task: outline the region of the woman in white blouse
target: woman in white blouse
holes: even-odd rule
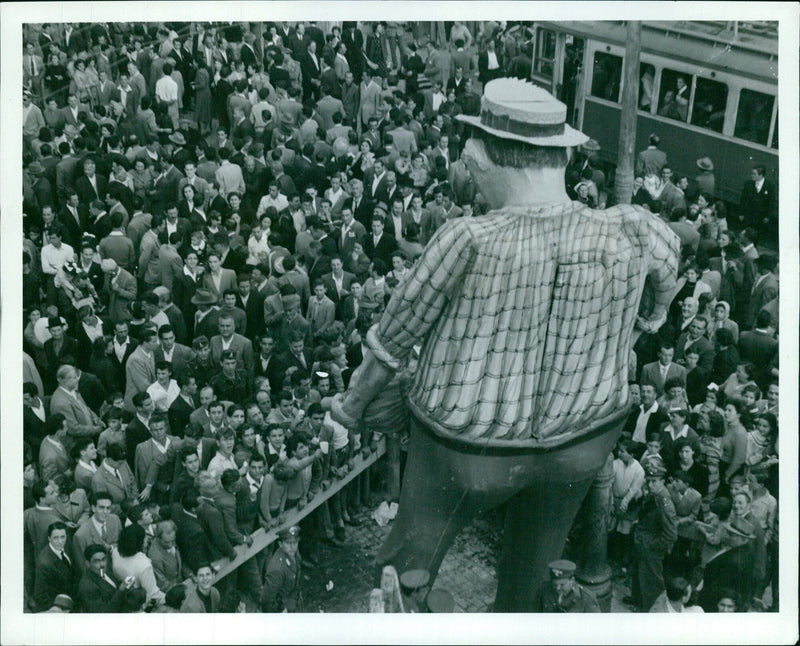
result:
[[[132,524],[121,530],[117,546],[112,549],[112,568],[115,576],[121,581],[130,576],[135,578],[137,586],[143,589],[147,593],[147,602],[153,602],[157,605],[164,604],[165,593],[158,588],[151,561],[142,551],[145,538],[145,531],[139,524]]]

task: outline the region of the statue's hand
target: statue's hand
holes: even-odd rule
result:
[[[344,411],[343,407],[345,395],[341,393],[337,393],[330,401],[330,407],[331,417],[337,422],[346,428],[351,429],[355,428],[358,420],[350,416]]]

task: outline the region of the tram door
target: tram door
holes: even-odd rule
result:
[[[560,55],[557,67],[559,71],[558,83],[556,89],[556,97],[567,106],[567,123],[577,127],[579,122],[579,108],[583,75],[583,63],[585,43],[583,38],[574,37],[570,34],[559,34],[564,40],[563,47],[559,48]]]
[[[567,123],[574,126],[578,125],[583,63],[585,40],[565,33],[539,27],[536,31],[536,46],[532,72],[532,77],[535,82],[548,90],[567,106]]]

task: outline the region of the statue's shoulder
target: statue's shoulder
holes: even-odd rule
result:
[[[492,211],[480,216],[453,218],[444,222],[437,232],[456,238],[465,236],[475,239],[481,239],[492,235],[496,232],[509,224],[513,219],[509,214],[501,210]]]
[[[653,219],[660,219],[654,214],[645,208],[639,205],[627,204],[619,204],[607,208],[601,212],[608,216],[616,216],[623,220],[634,221],[638,222],[645,221],[649,221]]]
[[[668,224],[656,214],[639,205],[619,204],[608,208],[604,211],[599,211],[607,217],[613,217],[618,218],[623,230],[641,235],[655,234],[659,237],[665,237],[669,239],[677,236],[670,228]]]

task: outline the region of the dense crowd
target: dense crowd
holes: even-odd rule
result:
[[[25,594],[29,611],[72,609],[85,612],[198,612],[301,609],[296,583],[300,564],[315,565],[320,540],[346,547],[346,525],[354,525],[383,469],[364,472],[302,520],[301,560],[296,557],[299,528],[284,526],[287,511],[304,507],[377,447],[367,428],[343,428],[330,415],[330,397],[345,390],[364,353],[363,339],[438,227],[451,218],[478,216],[487,209],[459,155],[469,134],[455,115],[480,113],[480,87],[500,76],[529,77],[534,31],[515,23],[313,23],[46,24],[26,26],[23,83]],[[635,605],[647,611],[661,594],[704,579],[702,605],[715,608],[723,593],[740,610],[757,608],[768,584],[777,604],[777,259],[756,249],[760,238],[776,238],[777,191],[757,166],[733,212],[714,198],[713,162],[700,158],[698,178],[676,178],[653,136],[639,158],[633,201],[662,216],[682,240],[681,280],[666,324],[639,337],[630,377],[635,403],[624,439],[615,451],[610,557],[620,568],[632,570]],[[611,192],[592,140],[575,153],[565,178],[571,198],[603,207]],[[251,545],[255,530],[283,527],[276,552],[265,550],[221,579],[212,564]]]

